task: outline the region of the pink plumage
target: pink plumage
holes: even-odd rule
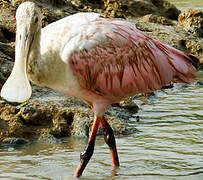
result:
[[[159,41],[150,38],[131,24],[123,21],[115,20],[108,20],[100,18],[100,19],[89,23],[97,24],[98,31],[102,31],[104,29],[108,29],[109,23],[110,23],[116,27],[110,32],[105,32],[106,41],[90,49],[86,49],[73,53],[69,62],[73,72],[76,75],[80,85],[85,89],[96,94],[101,97],[107,100],[110,103],[119,101],[127,96],[138,93],[145,93],[156,90],[172,82],[181,82],[188,83],[194,80],[196,71],[194,66],[191,64],[198,64],[198,59],[190,54],[182,52]],[[94,36],[90,36],[90,38],[94,38]]]

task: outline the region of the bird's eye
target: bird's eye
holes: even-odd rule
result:
[[[16,18],[15,16],[14,21],[16,24]]]
[[[38,21],[38,17],[36,17],[34,22],[37,23]]]

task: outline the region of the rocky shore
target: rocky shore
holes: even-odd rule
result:
[[[69,0],[36,0],[36,2],[41,9],[43,20],[43,26],[69,15],[79,12],[97,12],[107,18],[119,18],[134,23],[138,29],[143,31],[151,37],[169,44],[181,50],[189,52],[200,57],[201,61],[203,60],[203,12],[190,9],[182,12],[173,5],[163,0],[132,0],[128,1],[124,0]],[[0,98],[0,142],[5,143],[29,142],[29,140],[37,140],[41,139],[46,141],[52,139],[73,135],[78,136],[88,136],[93,118],[93,114],[89,107],[80,100],[57,93],[47,88],[38,87],[33,85],[33,93],[32,97],[29,101],[22,104],[9,104]],[[14,22],[15,12],[19,4],[25,1],[21,0],[0,0],[0,7],[0,90],[10,73],[14,62],[15,46],[15,36],[16,26]],[[138,108],[133,100],[135,98],[130,98],[122,103],[111,106],[106,113],[109,123],[113,127],[115,134],[120,135],[130,134],[136,132],[136,129],[132,129],[127,122],[130,117],[137,112]]]

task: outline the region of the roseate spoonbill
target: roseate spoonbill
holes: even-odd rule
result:
[[[74,174],[75,178],[81,176],[93,153],[97,130],[100,124],[103,130],[105,142],[109,146],[113,167],[119,167],[119,161],[113,131],[104,116],[105,111],[110,104],[118,102],[128,96],[138,93],[144,93],[156,90],[172,82],[179,82],[190,83],[195,77],[196,68],[199,62],[198,58],[190,54],[182,52],[161,42],[152,39],[139,30],[131,23],[119,20],[101,18],[97,13],[78,13],[62,19],[42,28],[39,8],[33,2],[24,2],[18,8],[16,14],[17,31],[16,36],[15,63],[11,74],[1,90],[1,96],[8,101],[13,102],[22,102],[29,99],[31,95],[31,87],[29,81],[40,86],[46,86],[68,95],[80,98],[91,107],[95,115],[91,133],[86,147],[80,156],[80,162]]]

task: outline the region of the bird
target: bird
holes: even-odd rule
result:
[[[120,164],[116,144],[115,137],[113,131],[104,115],[106,110],[112,103],[116,103],[132,95],[139,93],[148,93],[159,89],[162,87],[172,83],[189,83],[194,81],[199,61],[198,57],[186,52],[181,51],[160,41],[151,38],[141,31],[132,23],[122,20],[107,18],[102,18],[99,14],[91,12],[81,12],[65,17],[42,28],[42,18],[39,7],[34,2],[23,2],[17,9],[15,19],[17,26],[16,35],[15,58],[14,66],[10,75],[1,90],[1,97],[10,102],[16,102],[21,103],[28,100],[31,97],[32,91],[30,82],[43,87],[47,87],[64,94],[82,99],[85,103],[89,105],[94,113],[94,118],[87,145],[80,155],[80,161],[72,177],[80,177],[87,165],[93,154],[98,127],[101,126],[104,135],[104,139],[109,148],[113,167],[117,168]]]

